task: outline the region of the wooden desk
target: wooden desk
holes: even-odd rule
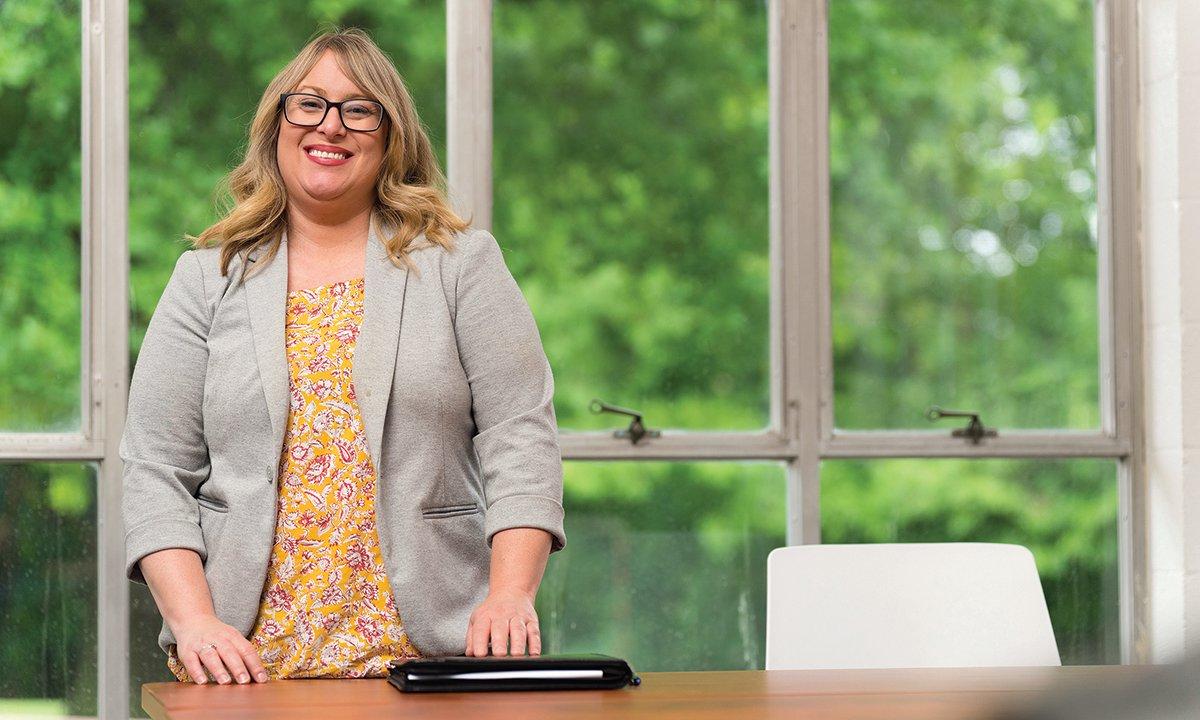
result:
[[[902,720],[956,720],[978,718],[1001,705],[1033,696],[1040,689],[1056,681],[1110,683],[1138,676],[1146,667],[1098,667],[809,671],[773,671],[644,673],[642,686],[610,691],[580,691],[411,694],[399,692],[384,679],[271,681],[265,684],[199,686],[187,683],[149,683],[142,687],[142,707],[156,720],[279,718],[289,720],[358,718],[487,719],[492,718],[683,718],[694,719],[739,717],[837,720],[842,718]]]

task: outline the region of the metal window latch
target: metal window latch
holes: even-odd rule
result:
[[[611,405],[603,402],[598,399],[593,399],[589,406],[591,412],[598,414],[604,412],[609,412],[626,415],[632,418],[628,429],[613,431],[613,438],[629,438],[632,444],[637,444],[643,437],[656,438],[661,437],[661,430],[647,430],[644,425],[642,414],[636,411]]]
[[[963,417],[970,418],[966,427],[952,431],[952,436],[966,438],[973,444],[979,445],[985,437],[997,437],[997,430],[990,428],[986,428],[982,422],[978,413],[966,411],[946,410],[936,406],[931,406],[925,413],[926,418],[932,422],[949,417]]]

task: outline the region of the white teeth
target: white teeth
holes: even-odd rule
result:
[[[334,159],[344,159],[348,157],[347,155],[336,153],[327,152],[315,149],[310,149],[307,154],[318,157]]]

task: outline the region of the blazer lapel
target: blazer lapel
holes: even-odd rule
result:
[[[398,268],[389,260],[376,218],[372,213],[366,252],[364,275],[364,307],[352,361],[352,382],[363,423],[369,452],[374,468],[379,472],[382,438],[396,361],[408,274],[407,268]],[[267,265],[246,280],[246,296],[258,365],[271,423],[275,453],[282,452],[290,402],[289,375],[285,344],[285,325],[287,290],[287,235],[285,230],[276,254]],[[422,233],[412,247],[419,247],[425,239]],[[256,262],[262,251],[257,251],[249,257]]]
[[[354,352],[352,374],[355,393],[365,429],[368,448],[376,473],[380,472],[381,444],[396,362],[409,269],[396,267],[388,257],[383,240],[378,234],[375,217],[372,213],[366,255],[363,314]],[[418,236],[417,243],[424,237]]]
[[[285,232],[280,242],[278,251],[265,267],[257,269],[245,282],[245,294],[259,371],[271,424],[275,460],[277,464],[282,448],[289,403],[289,378],[285,346],[285,326],[287,279],[287,245]],[[263,253],[257,248],[249,257],[249,262],[258,263]]]

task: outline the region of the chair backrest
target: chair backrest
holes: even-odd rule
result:
[[[1061,664],[1036,566],[1030,550],[1018,545],[979,543],[916,543],[904,544],[806,545],[774,549],[768,557],[766,669],[1048,666]]]

